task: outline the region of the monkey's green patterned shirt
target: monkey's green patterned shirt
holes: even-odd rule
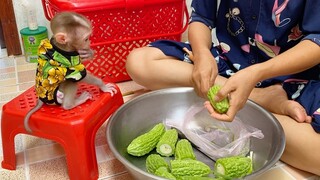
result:
[[[40,100],[47,104],[60,104],[57,100],[58,89],[60,84],[66,80],[76,82],[82,80],[86,75],[86,71],[85,67],[81,62],[78,52],[67,52],[59,48],[52,43],[52,38],[50,42],[48,38],[41,41],[38,50],[38,64],[36,74],[36,86],[35,84],[36,93]]]

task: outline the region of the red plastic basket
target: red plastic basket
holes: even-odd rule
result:
[[[95,52],[95,59],[86,65],[88,70],[92,73],[102,78],[106,76],[113,82],[118,82],[131,80],[125,69],[125,63],[128,53],[135,48],[144,46],[156,40],[161,39],[181,40],[181,34],[187,29],[188,12],[186,6],[185,0],[97,0],[42,0],[42,2],[46,18],[49,20],[53,17],[55,13],[63,11],[74,11],[85,15],[93,23],[93,33],[91,39],[91,45]]]

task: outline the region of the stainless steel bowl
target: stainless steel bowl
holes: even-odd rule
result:
[[[145,132],[157,123],[161,122],[166,118],[178,120],[183,118],[187,110],[193,105],[204,101],[205,100],[197,96],[192,88],[169,88],[150,92],[137,97],[127,102],[114,113],[109,119],[107,129],[106,135],[109,146],[117,159],[122,162],[135,179],[141,180],[150,179],[164,179],[146,172],[145,165],[145,157],[133,157],[126,152],[126,148],[131,141],[143,132]],[[258,105],[251,101],[248,101],[244,108],[236,115],[244,122],[261,130],[264,135],[264,139],[251,138],[250,148],[254,152],[253,161],[254,172],[244,178],[248,179],[256,178],[275,164],[280,158],[284,150],[285,144],[285,139],[283,130],[281,126],[274,116]],[[201,160],[213,168],[214,162],[196,149],[194,149],[196,153],[197,159]]]

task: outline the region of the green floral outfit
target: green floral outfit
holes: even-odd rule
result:
[[[60,49],[52,43],[52,38],[50,42],[48,38],[41,41],[38,50],[38,64],[36,74],[36,83],[35,87],[36,89],[36,93],[40,100],[47,104],[60,104],[63,97],[63,93],[59,90],[59,86],[62,82],[66,81],[70,81],[77,82],[83,79],[86,75],[86,71],[85,67],[81,62],[78,52],[67,52]]]

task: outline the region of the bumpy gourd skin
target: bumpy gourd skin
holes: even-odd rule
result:
[[[154,174],[158,168],[163,167],[167,169],[167,171],[169,170],[169,166],[168,164],[163,157],[162,157],[158,154],[150,154],[146,159],[146,168],[148,172]]]
[[[157,144],[156,150],[160,155],[168,157],[173,155],[175,151],[176,144],[178,140],[178,133],[176,129],[169,129],[164,133]]]
[[[159,140],[164,133],[165,131],[165,127],[163,123],[158,123],[158,124],[154,126],[151,130],[137,137],[128,145],[127,150],[128,153],[134,156],[142,156],[147,154],[155,148]]]
[[[216,178],[210,177],[202,177],[188,176],[182,176],[177,180],[227,180],[223,178],[219,178],[218,176],[218,178],[214,177]]]
[[[229,107],[229,102],[228,98],[225,98],[219,102],[217,102],[214,100],[217,93],[221,88],[221,86],[217,85],[213,85],[215,86],[212,86],[209,90],[207,94],[207,96],[212,106],[215,110],[216,111],[221,114],[223,114],[227,112]]]
[[[163,177],[170,180],[176,180],[176,177],[171,174],[165,167],[161,167],[157,169],[154,174],[158,176]]]
[[[193,149],[191,143],[186,139],[182,139],[178,141],[176,145],[175,154],[175,159],[180,160],[191,159],[196,160],[196,157],[193,151]]]
[[[186,176],[192,176],[197,177],[208,176],[211,172],[211,170],[209,166],[202,162],[197,160],[171,160],[171,172],[175,177]]]
[[[253,169],[252,168],[252,162],[251,158],[242,156],[230,156],[232,157],[228,157],[217,159],[216,163],[215,161],[214,173],[216,177],[222,177],[226,179],[230,179],[239,178],[243,177],[251,173],[252,173]]]

